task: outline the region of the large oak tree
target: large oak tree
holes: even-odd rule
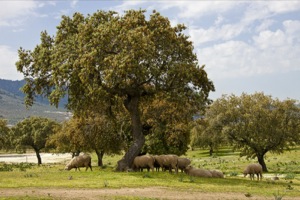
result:
[[[283,151],[300,142],[300,108],[296,106],[296,101],[289,99],[281,101],[279,99],[275,99],[262,93],[256,93],[252,95],[244,94],[240,96],[231,95],[227,96],[225,95],[214,102],[207,111],[205,117],[208,122],[209,120],[209,127],[213,129],[213,127],[221,127],[223,128],[214,129],[215,131],[219,130],[217,134],[219,133],[221,137],[226,137],[229,143],[233,145],[235,149],[241,150],[241,155],[253,158],[256,157],[263,168],[263,171],[268,171],[264,158],[267,152],[279,153],[283,153]]]
[[[122,15],[112,11],[98,11],[94,14],[85,16],[76,12],[73,17],[63,16],[55,36],[51,36],[45,31],[41,33],[41,42],[33,51],[19,48],[19,60],[16,64],[18,71],[23,73],[27,82],[23,89],[26,96],[25,101],[27,105],[33,105],[35,95],[47,96],[52,104],[57,105],[63,96],[68,95],[68,102],[67,107],[76,115],[82,112],[100,110],[112,111],[111,107],[125,107],[130,116],[133,142],[122,160],[118,162],[117,170],[123,171],[130,166],[135,156],[139,153],[145,142],[145,138],[143,134],[140,107],[145,101],[149,102],[157,94],[162,93],[170,99],[187,102],[191,104],[200,105],[199,109],[208,102],[209,91],[215,90],[213,84],[208,78],[203,66],[199,66],[196,55],[193,51],[193,45],[188,36],[183,33],[185,26],[181,24],[172,27],[169,20],[154,11],[147,20],[144,10],[129,10]]]

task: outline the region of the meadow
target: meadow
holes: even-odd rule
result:
[[[211,178],[198,178],[188,176],[184,173],[179,172],[178,174],[165,172],[133,172],[115,172],[114,170],[117,162],[123,155],[107,156],[103,156],[104,167],[96,167],[97,160],[96,155],[92,154],[93,167],[93,171],[87,171],[83,168],[79,171],[72,170],[68,171],[63,170],[65,163],[45,164],[38,166],[36,164],[24,163],[12,164],[0,163],[0,199],[61,199],[52,194],[57,190],[65,189],[66,191],[74,189],[93,190],[112,190],[117,191],[123,188],[138,188],[142,189],[147,188],[162,188],[169,191],[185,191],[216,194],[220,193],[225,194],[232,194],[226,199],[241,199],[233,196],[242,194],[245,198],[252,197],[255,199],[300,199],[300,168],[299,166],[300,148],[296,148],[279,155],[267,154],[265,159],[269,172],[263,174],[264,177],[262,181],[251,181],[249,177],[243,178],[242,172],[246,165],[257,161],[252,159],[249,160],[244,157],[239,157],[239,153],[230,151],[232,150],[225,148],[219,150],[210,157],[207,150],[200,150],[188,151],[186,155],[181,157],[189,157],[192,161],[191,165],[199,168],[214,169],[218,169],[225,173],[225,179]],[[129,194],[116,194],[114,193],[102,199],[161,199],[156,196],[151,197],[139,196],[132,196]],[[46,196],[36,195],[34,191],[39,189],[52,189]],[[17,192],[8,195],[5,191],[20,191],[28,189],[33,192],[27,193]],[[279,177],[279,180],[271,180],[275,176]]]

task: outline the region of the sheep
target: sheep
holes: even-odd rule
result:
[[[245,169],[243,172],[245,178],[248,174],[250,175],[250,179],[253,180],[254,180],[255,173],[257,176],[257,180],[262,179],[262,166],[259,164],[249,164]]]
[[[189,166],[191,162],[191,160],[187,158],[186,158],[178,158],[178,169],[181,169],[182,174],[184,170],[187,166]]]
[[[190,176],[201,177],[210,178],[212,177],[212,173],[208,170],[204,169],[200,169],[192,167],[193,166],[189,166],[187,167],[186,167],[184,171],[185,171],[186,174]]]
[[[70,170],[74,168],[75,168],[75,171],[77,171],[77,168],[80,172],[80,167],[86,167],[86,172],[88,168],[90,168],[92,172],[91,160],[91,156],[87,154],[82,154],[84,155],[80,155],[75,157],[71,159],[69,163],[65,166],[65,170]]]
[[[172,169],[176,169],[175,170],[176,175],[178,172],[178,157],[177,155],[173,155],[169,154],[170,155],[163,155],[155,156],[156,167],[157,165],[158,167],[159,165],[158,170],[160,166],[164,171],[166,169],[169,169],[170,174],[172,171]]]
[[[132,169],[135,170],[139,170],[143,171],[143,168],[147,168],[148,171],[150,171],[150,167],[153,173],[154,169],[154,162],[155,160],[153,156],[147,155],[141,155],[143,156],[139,156],[135,157],[132,165]]]
[[[223,172],[216,170],[209,170],[211,173],[213,178],[224,178],[224,176]]]
[[[157,172],[159,172],[159,170],[162,165],[163,161],[163,157],[158,155],[155,155],[153,156],[155,160],[154,162],[154,166]]]

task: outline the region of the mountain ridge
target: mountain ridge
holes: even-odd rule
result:
[[[71,113],[61,106],[57,108],[53,106],[50,106],[49,101],[40,97],[35,101],[33,106],[26,108],[24,101],[25,94],[19,89],[25,84],[25,80],[18,81],[14,81],[2,79],[0,79],[0,119],[6,119],[9,125],[12,126],[24,119],[31,116],[37,116],[49,118],[55,120],[59,122],[69,119],[71,117]]]

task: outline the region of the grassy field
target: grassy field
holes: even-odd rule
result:
[[[24,163],[18,164],[8,164],[0,163],[0,189],[7,188],[19,189],[26,188],[76,188],[105,189],[132,188],[159,187],[168,188],[174,190],[186,190],[208,192],[217,192],[240,193],[270,197],[275,197],[274,194],[281,195],[285,197],[300,197],[300,169],[299,165],[300,161],[300,149],[298,148],[280,155],[267,154],[266,161],[269,173],[265,173],[263,181],[250,181],[248,177],[244,178],[241,173],[246,165],[257,160],[246,160],[244,157],[240,158],[238,154],[226,149],[221,149],[210,158],[207,151],[201,150],[189,151],[185,157],[191,158],[193,166],[208,169],[218,169],[224,172],[226,176],[224,179],[210,178],[200,178],[190,177],[183,173],[173,174],[166,172],[115,172],[114,169],[118,160],[121,158],[121,155],[104,157],[104,167],[100,168],[96,166],[96,157],[93,153],[93,171],[86,172],[83,168],[80,172],[72,170],[68,171],[62,170],[65,164],[50,164],[38,166],[34,164],[28,164]],[[279,175],[279,181],[273,181],[269,179],[275,175]],[[36,197],[26,195],[23,199],[36,199]],[[9,197],[3,198],[0,193],[0,199],[17,199],[17,197]],[[128,198],[123,199],[141,199],[139,198]],[[51,199],[50,197],[44,199]]]

